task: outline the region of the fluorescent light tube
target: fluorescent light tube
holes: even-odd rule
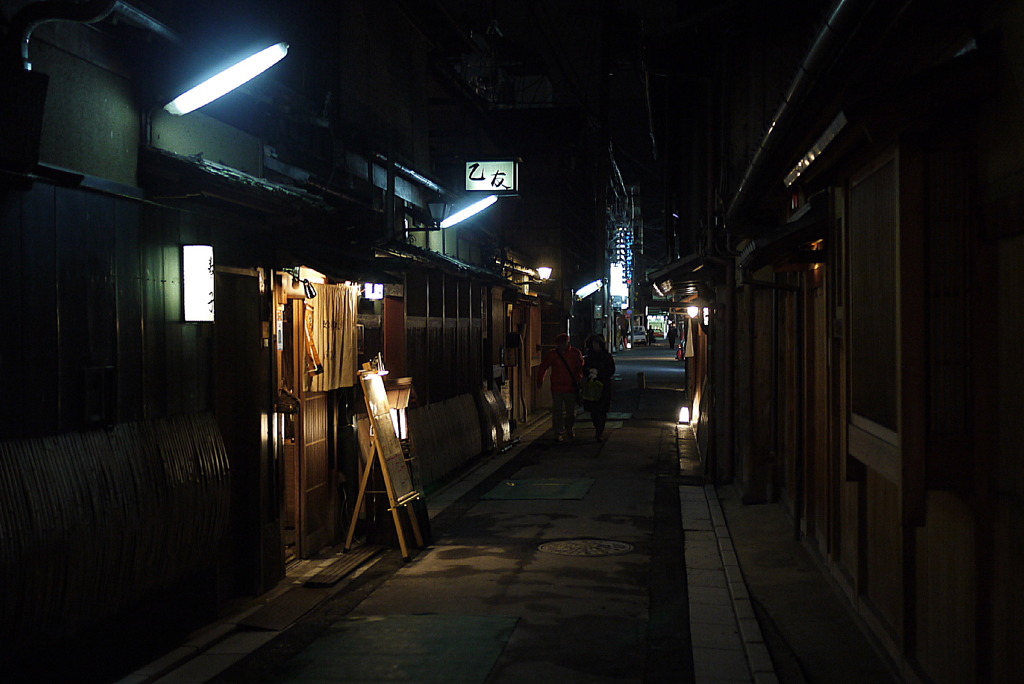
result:
[[[497,201],[497,195],[491,195],[450,216],[440,223],[440,228],[448,228],[478,213],[493,204]]]
[[[603,285],[603,280],[598,279],[578,289],[575,294],[578,298],[582,299],[598,291]]]
[[[289,45],[281,42],[267,48],[239,62],[184,93],[165,106],[166,110],[174,115],[183,115],[201,107],[242,85],[280,61],[287,53]]]

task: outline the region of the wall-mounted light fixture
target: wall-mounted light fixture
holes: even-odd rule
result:
[[[552,267],[541,266],[536,269],[539,280],[546,280],[550,278],[552,271]]]
[[[582,299],[598,291],[603,285],[603,280],[598,279],[582,287],[575,292],[575,297]]]
[[[691,318],[695,318],[699,315],[700,311],[699,307],[693,305],[686,307],[686,312],[687,316]]]
[[[427,203],[428,209],[432,220],[434,228],[438,228],[442,222],[446,219],[450,206],[447,202],[441,201]]]
[[[189,322],[214,322],[215,307],[214,294],[214,264],[213,247],[209,245],[182,245],[182,274],[184,321]]]
[[[268,69],[286,56],[288,51],[288,43],[281,42],[266,48],[238,62],[182,94],[163,107],[173,115],[183,115],[201,107],[237,88]]]
[[[841,111],[832,122],[784,179],[785,185],[789,188],[824,151],[840,133],[847,124],[845,113]]]
[[[683,406],[679,409],[678,420],[678,424],[690,425],[690,408],[687,406]]]
[[[497,195],[490,195],[487,197],[478,201],[446,218],[440,222],[440,228],[447,228],[457,224],[475,215],[495,203],[498,199]]]

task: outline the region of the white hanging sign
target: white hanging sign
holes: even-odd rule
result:
[[[518,190],[518,165],[516,161],[505,160],[503,161],[474,161],[466,163],[466,191],[510,192]]]
[[[182,245],[182,271],[184,318],[186,322],[214,322],[214,266],[213,247],[209,245]]]

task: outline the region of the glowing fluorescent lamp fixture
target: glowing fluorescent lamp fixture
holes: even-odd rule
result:
[[[164,107],[172,115],[183,115],[201,107],[237,88],[268,69],[279,61],[287,54],[289,45],[281,42],[267,48],[239,62],[182,94]]]
[[[459,211],[440,222],[440,228],[448,228],[465,220],[485,209],[495,203],[498,199],[496,195],[491,195]]]
[[[182,245],[182,271],[184,318],[186,322],[214,322],[214,266],[213,247],[209,245]]]
[[[603,285],[603,280],[598,279],[582,287],[575,292],[576,297],[582,299],[598,291]]]
[[[545,267],[543,266],[536,269],[539,279],[543,280],[547,280],[551,275],[552,271],[552,267]]]

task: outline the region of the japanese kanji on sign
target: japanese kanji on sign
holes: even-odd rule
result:
[[[472,161],[466,163],[466,191],[511,192],[518,190],[518,166],[516,161],[508,160],[501,161]]]

